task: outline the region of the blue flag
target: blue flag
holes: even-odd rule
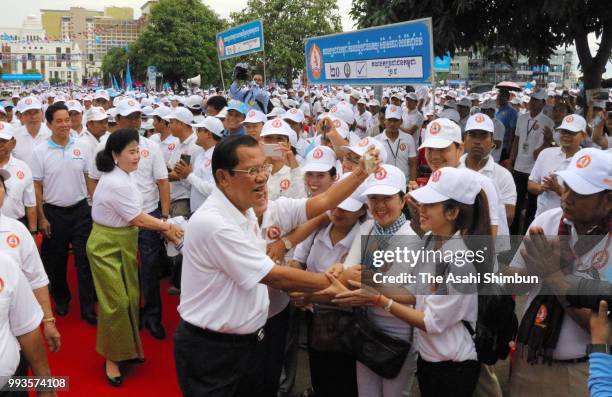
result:
[[[126,88],[126,92],[128,92],[132,90],[132,81],[130,68],[129,63],[129,59],[128,59],[126,75],[125,83],[126,85],[125,90]]]

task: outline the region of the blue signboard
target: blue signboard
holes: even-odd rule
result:
[[[328,84],[333,85],[346,84],[369,85],[422,84],[432,83],[433,55],[432,18],[418,20],[323,36],[308,39],[305,46],[307,74],[308,80],[311,84]]]
[[[1,80],[6,81],[39,81],[43,80],[43,78],[42,74],[2,74],[0,78]]]
[[[437,72],[450,72],[450,62],[451,64],[450,52],[446,52],[448,53],[442,58],[436,56],[434,60],[434,70]]]
[[[216,39],[218,56],[220,60],[223,60],[252,53],[259,52],[264,50],[264,45],[263,26],[262,21],[258,19],[230,29],[223,32],[217,33]]]

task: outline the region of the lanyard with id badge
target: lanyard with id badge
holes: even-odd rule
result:
[[[524,154],[529,154],[529,145],[528,138],[529,140],[529,135],[532,131],[537,129],[539,127],[538,124],[537,120],[533,119],[533,123],[530,127],[531,118],[527,123],[527,133],[524,141],[522,147]]]

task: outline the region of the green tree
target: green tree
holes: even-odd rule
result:
[[[516,51],[527,56],[532,65],[546,64],[557,47],[575,44],[577,53],[584,76],[585,88],[590,89],[599,87],[606,63],[612,55],[612,14],[609,2],[600,0],[459,0],[452,1],[440,0],[396,0],[392,1],[370,0],[353,0],[351,14],[358,22],[358,26],[362,28],[428,17],[432,17],[433,21],[434,48],[437,55],[443,55],[448,49],[452,54],[459,49],[504,47],[509,51]],[[586,36],[593,32],[600,40],[596,55],[591,56]]]
[[[23,74],[40,74],[39,70],[35,68],[32,68],[24,70]]]
[[[163,73],[164,80],[180,86],[185,79],[200,74],[204,83],[216,83],[220,82],[216,48],[216,33],[225,29],[225,22],[207,6],[198,0],[160,0],[158,4],[153,7],[148,23],[142,34],[130,50],[130,59],[140,62],[137,68],[141,78],[146,72],[146,66],[155,65],[159,72]]]
[[[246,8],[230,15],[233,26],[259,18],[263,20],[267,78],[281,79],[290,84],[305,67],[305,40],[310,37],[323,35],[341,31],[341,20],[336,0],[249,0]],[[263,53],[258,53],[239,59],[240,61],[247,60],[253,65],[257,66],[258,71],[262,71]]]
[[[103,79],[107,82],[109,78],[109,74],[114,75],[118,80],[122,71],[126,68],[128,57],[128,52],[122,47],[116,47],[110,49],[104,57],[102,63],[101,67]]]

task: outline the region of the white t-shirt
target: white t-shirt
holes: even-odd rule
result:
[[[370,112],[366,110],[364,113],[360,114],[359,115],[359,111],[355,112],[355,117],[356,125],[355,132],[360,138],[364,137],[372,116]],[[358,126],[363,126],[366,128],[361,128]]]
[[[278,171],[270,176],[267,182],[268,190],[268,197],[271,202],[281,197],[294,198],[302,198],[306,197],[303,174],[300,167],[292,169],[285,165]]]
[[[134,180],[133,176],[128,174],[120,168],[116,166],[111,172],[102,174],[93,196],[92,205],[92,218],[94,222],[107,227],[117,228],[130,226],[131,221],[143,212],[143,203],[142,196]]]
[[[508,170],[497,163],[489,156],[486,165],[477,172],[491,179],[495,184],[501,203],[505,205],[516,205],[517,195],[516,186],[512,174]],[[460,164],[458,168],[466,168],[465,164],[467,156],[465,153],[460,159]]]
[[[402,115],[402,128],[407,129],[417,125],[417,129],[412,135],[415,145],[418,146],[420,135],[424,120],[424,117],[421,112],[417,109],[409,110],[405,108]]]
[[[68,143],[65,147],[59,146],[50,138],[36,146],[33,152],[31,168],[34,181],[42,181],[43,191],[43,202],[62,207],[69,207],[88,197],[85,180],[89,161],[87,150],[71,136]]]
[[[14,260],[20,267],[29,283],[32,291],[50,284],[35,242],[27,228],[20,222],[2,214],[0,217],[0,251],[6,254]]]
[[[492,151],[491,154],[495,162],[499,162],[501,158],[502,150],[503,143],[505,134],[505,128],[504,124],[500,121],[494,117],[493,121],[494,127],[493,140],[501,141],[501,144]]]
[[[268,288],[259,282],[273,269],[274,263],[266,254],[266,242],[261,237],[257,219],[251,208],[243,214],[235,207],[219,189],[214,188],[212,193],[203,205],[191,217],[186,227],[183,251],[183,262],[180,303],[178,310],[183,320],[200,328],[228,334],[252,334],[265,325],[267,318],[269,305]]]
[[[203,150],[200,146],[196,145],[197,136],[195,134],[191,134],[184,142],[177,142],[175,149],[171,153],[170,158],[167,164],[169,169],[173,169],[177,162],[179,162],[182,154],[189,155],[191,156],[190,163],[193,166],[195,159]],[[180,199],[189,199],[191,186],[186,179],[181,179],[183,180],[170,182],[171,188],[171,201],[173,202]]]
[[[11,218],[19,219],[25,216],[26,211],[26,207],[36,207],[36,200],[33,182],[32,173],[29,166],[23,161],[11,155],[8,162],[4,167],[0,167],[10,172],[11,176],[5,183],[6,189],[6,193],[1,213]]]
[[[541,184],[544,177],[552,176],[558,179],[552,172],[564,170],[569,166],[573,156],[568,158],[560,147],[551,147],[541,151],[534,165],[529,178],[532,181]],[[550,209],[556,208],[560,207],[560,196],[556,193],[549,190],[538,195],[537,200],[537,205],[536,216],[537,216]]]
[[[24,161],[32,169],[32,156],[34,148],[41,142],[46,142],[51,137],[52,133],[45,124],[41,124],[39,131],[35,138],[32,137],[24,125],[20,126],[15,130],[14,135],[16,141],[16,145],[12,153],[16,157]]]
[[[0,281],[0,358],[0,387],[4,386],[7,377],[13,376],[20,361],[20,347],[16,337],[24,335],[35,330],[39,327],[43,317],[43,312],[32,291],[24,275],[16,262],[5,254],[0,252]]]
[[[150,137],[150,140],[159,144],[164,158],[164,162],[167,164],[169,161],[172,153],[175,149],[180,140],[171,134],[166,137],[162,142],[161,140],[161,136],[158,132]]]
[[[399,131],[398,136],[393,143],[387,136],[386,130],[373,138],[379,140],[385,148],[387,155],[386,163],[397,167],[403,172],[408,180],[410,176],[409,158],[416,158],[416,150],[414,140],[412,136],[406,133]]]
[[[190,197],[190,206],[191,212],[195,212],[204,202],[209,195],[210,195],[215,184],[214,177],[212,173],[212,158],[214,151],[214,146],[202,152],[194,160],[193,170],[186,179],[191,186]]]
[[[590,341],[590,336],[588,331],[584,329],[574,320],[569,315],[565,315],[563,321],[557,345],[553,353],[553,359],[562,360],[581,358],[585,356],[586,346]],[[538,226],[542,228],[545,236],[557,236],[562,215],[562,208],[555,208],[541,214],[535,218],[529,227]],[[580,262],[589,268],[593,263],[596,254],[604,250],[606,246],[607,240],[611,237],[609,232],[608,237],[604,238],[588,252],[580,257]],[[612,281],[612,264],[609,259],[607,264],[597,270],[600,280]],[[520,251],[524,248],[522,244],[511,262],[511,266],[519,268],[525,268],[525,263]],[[528,310],[530,304],[540,291],[541,284],[532,288],[529,293],[525,310]],[[586,278],[592,277],[586,273],[578,270],[585,270],[574,267],[573,272],[574,275]],[[575,244],[577,240],[575,229],[571,226],[571,231],[570,244]],[[607,250],[608,258],[612,258],[612,244],[608,244]]]
[[[534,151],[542,145],[544,136],[544,127],[548,127],[552,131],[554,127],[554,122],[548,117],[544,113],[540,112],[536,117],[532,118],[529,113],[522,114],[517,118],[516,135],[518,138],[518,147],[516,160],[514,166],[514,170],[525,173],[530,173],[535,162],[533,155]]]

